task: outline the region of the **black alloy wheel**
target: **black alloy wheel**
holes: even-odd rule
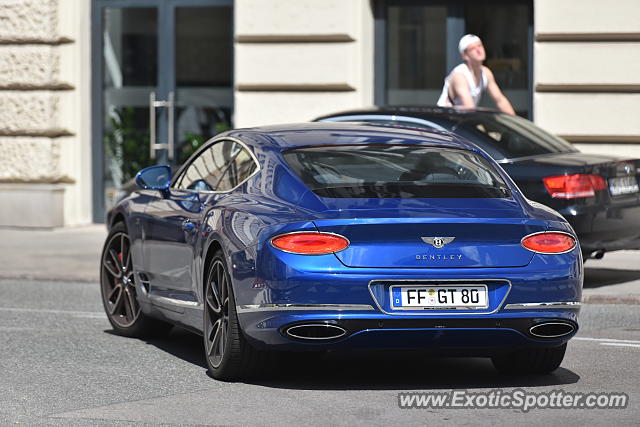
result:
[[[217,251],[211,259],[204,284],[204,322],[203,329],[205,357],[209,372],[212,377],[219,380],[232,381],[241,378],[247,378],[263,372],[271,357],[269,353],[257,350],[248,343],[243,334],[238,320],[232,283],[222,251]]]
[[[151,318],[142,313],[137,297],[137,292],[131,250],[131,242],[123,223],[118,223],[112,227],[104,245],[101,259],[100,274],[101,292],[104,308],[109,321],[116,332],[124,336],[138,337],[163,334],[173,327],[165,322]]]
[[[127,328],[134,324],[140,314],[140,306],[136,298],[136,291],[134,282],[129,237],[124,231],[117,231],[111,235],[106,242],[102,257],[101,270],[101,283],[105,306],[110,320],[122,328]]]
[[[206,288],[205,293],[205,303],[206,301],[204,331],[206,355],[212,367],[215,369],[219,368],[223,360],[227,346],[227,338],[229,334],[229,296],[227,274],[223,263],[221,259],[216,259],[211,266]]]

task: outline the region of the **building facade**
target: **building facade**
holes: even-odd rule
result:
[[[118,187],[128,184],[137,169],[154,163],[180,163],[206,139],[228,128],[312,120],[316,116],[344,109],[387,104],[434,104],[447,72],[458,63],[457,40],[469,31],[482,36],[488,54],[487,62],[518,113],[577,144],[582,151],[640,157],[640,2],[633,0],[491,0],[0,0],[0,226],[53,227],[103,221],[105,211],[118,197]]]

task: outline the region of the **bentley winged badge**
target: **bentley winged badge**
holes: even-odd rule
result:
[[[441,248],[447,244],[452,242],[455,238],[456,237],[421,237],[422,241],[429,244],[433,245],[436,248]]]

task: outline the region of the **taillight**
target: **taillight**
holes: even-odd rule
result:
[[[606,187],[605,179],[601,176],[588,174],[575,174],[573,175],[565,175],[545,177],[543,181],[546,189],[552,198],[569,199],[578,198],[595,197],[595,191],[604,190]]]
[[[272,238],[271,243],[274,247],[283,251],[298,254],[314,255],[327,254],[340,251],[346,249],[349,245],[349,241],[344,237],[336,234],[309,232],[295,232],[282,235]]]
[[[573,249],[576,245],[576,240],[571,235],[559,232],[544,232],[530,235],[523,238],[521,242],[522,246],[534,252],[548,254],[555,254],[567,252]]]

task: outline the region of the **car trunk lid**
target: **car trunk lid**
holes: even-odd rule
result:
[[[478,268],[527,266],[534,254],[520,245],[521,239],[529,234],[546,230],[546,224],[542,221],[528,218],[513,200],[485,199],[480,200],[442,199],[431,201],[433,208],[418,208],[415,202],[398,200],[394,209],[389,208],[395,201],[387,199],[380,208],[355,209],[351,208],[326,211],[321,219],[314,221],[319,231],[339,234],[350,240],[350,247],[335,254],[341,262],[349,267],[384,268]],[[333,199],[330,204],[347,206],[350,199]]]

